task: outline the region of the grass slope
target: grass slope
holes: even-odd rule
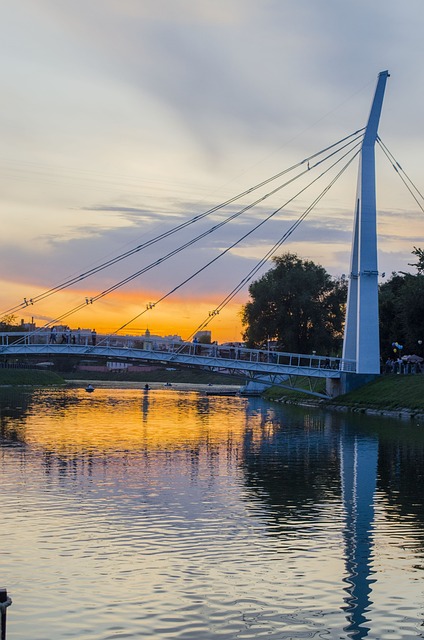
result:
[[[64,385],[65,383],[64,379],[56,373],[50,371],[46,371],[29,369],[6,369],[0,369],[0,385],[24,385],[41,386]]]
[[[399,410],[404,409],[412,411],[424,411],[424,375],[382,375],[371,382],[349,393],[324,402],[328,405],[380,410]],[[317,399],[305,393],[274,387],[264,394],[269,400],[283,400],[295,403],[299,402],[316,403]],[[325,379],[318,385],[316,391],[325,390]],[[306,390],[306,383],[302,383]]]
[[[315,396],[310,395],[301,391],[278,386],[273,386],[264,393],[264,398],[271,400],[279,400],[283,399],[289,402],[309,402],[313,404],[320,400]],[[325,393],[326,380],[323,378],[315,381],[314,391],[318,393]],[[309,390],[309,382],[303,378],[299,378],[296,383],[299,389]]]
[[[159,382],[203,384],[243,385],[246,381],[244,378],[235,376],[226,375],[198,369],[187,369],[171,371],[166,369],[133,373],[123,372],[93,372],[81,371],[63,374],[67,381],[78,380],[94,381],[98,380],[130,382]]]
[[[331,400],[329,404],[338,405],[342,405],[350,407],[362,407],[374,409],[381,409],[394,410],[398,409],[419,410],[424,410],[424,375],[384,375],[369,383],[349,393]]]

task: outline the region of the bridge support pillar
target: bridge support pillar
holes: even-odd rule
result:
[[[328,378],[326,381],[326,391],[329,396],[333,398],[342,395],[346,394],[372,381],[377,378],[377,374],[361,374],[342,372],[340,379],[334,379]]]
[[[358,181],[351,263],[343,352],[343,358],[356,361],[357,365],[356,370],[358,374],[380,373],[380,365],[378,298],[377,234],[376,215],[375,162],[374,150],[388,72],[384,71],[379,74],[377,86],[368,122],[362,144]]]
[[[249,380],[246,385],[243,386],[240,391],[241,395],[260,395],[267,389],[272,385],[268,383],[268,384],[252,380]]]
[[[326,381],[326,392],[329,397],[332,398],[336,397],[342,394],[341,387],[341,381],[342,380],[338,379],[327,378]]]

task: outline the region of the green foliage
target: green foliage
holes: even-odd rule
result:
[[[380,286],[379,297],[380,329],[380,344],[382,356],[393,355],[392,342],[398,342],[404,346],[403,353],[409,354],[416,353],[423,356],[423,345],[418,343],[424,339],[424,260],[421,268],[417,263],[418,274],[400,273],[393,273],[390,279]],[[424,259],[424,255],[421,249],[414,248],[413,254],[418,256],[420,260]]]
[[[418,259],[418,263],[409,263],[409,266],[414,266],[416,267],[419,274],[424,274],[424,251],[420,248],[414,247],[414,249],[411,254],[415,255]]]
[[[243,337],[249,347],[265,347],[268,340],[276,342],[280,350],[299,353],[310,353],[314,350],[323,354],[335,354],[340,352],[347,290],[347,282],[343,279],[333,279],[323,267],[311,261],[301,259],[295,254],[288,253],[272,259],[275,266],[249,287],[250,301],[245,304],[242,311],[242,321],[245,328]]]
[[[301,353],[310,353],[314,350],[321,354],[339,355],[342,343],[347,283],[345,279],[334,279],[320,266],[310,261],[300,259],[297,255],[288,253],[273,259],[275,266],[248,287],[251,299],[242,309],[242,321],[245,329],[243,337],[249,347],[266,348],[268,341],[272,341],[279,350]],[[424,357],[424,250],[414,247],[413,253],[419,260],[414,265],[417,269],[418,274],[393,273],[390,279],[381,285],[379,290],[380,346],[383,359],[394,355],[392,345],[395,341],[403,345],[402,355],[416,353]]]

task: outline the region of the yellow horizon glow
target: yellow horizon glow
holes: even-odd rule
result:
[[[209,318],[209,314],[215,309],[225,295],[214,298],[206,293],[201,296],[173,297],[165,300],[151,309],[146,309],[147,305],[153,304],[163,296],[163,292],[142,290],[127,292],[119,291],[92,304],[85,304],[86,298],[90,299],[90,293],[69,289],[58,293],[35,304],[26,306],[13,312],[17,324],[34,322],[38,328],[51,323],[58,325],[67,325],[72,329],[95,329],[98,334],[110,334],[117,333],[131,335],[141,335],[148,329],[151,334],[160,336],[177,335],[186,339],[198,330],[199,326]],[[241,312],[242,306],[247,299],[247,293],[244,301],[241,297],[228,304],[204,329],[212,332],[212,339],[219,342],[240,341],[242,334]],[[2,282],[4,310],[20,304],[25,297],[29,302],[28,287]],[[83,304],[79,311],[61,319],[69,311]],[[44,292],[40,289],[31,292],[34,297]],[[93,297],[98,292],[92,292]]]

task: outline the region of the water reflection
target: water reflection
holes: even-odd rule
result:
[[[359,438],[351,432],[346,424],[340,429],[338,425],[333,426],[333,414],[301,415],[296,429],[285,430],[280,428],[282,414],[271,423],[266,419],[262,421],[263,429],[262,438],[255,443],[251,430],[246,429],[244,453],[243,459],[246,471],[245,478],[249,487],[264,499],[277,523],[280,535],[297,537],[300,526],[319,520],[321,516],[315,505],[342,500],[345,520],[343,531],[345,549],[344,554],[346,573],[344,580],[346,584],[345,610],[348,623],[345,629],[350,637],[356,639],[368,636],[366,613],[370,604],[370,578],[372,555],[372,545],[373,505],[377,473],[378,442],[376,438]]]
[[[380,488],[389,499],[388,503],[399,516],[422,520],[424,514],[422,489],[424,476],[424,451],[421,431],[416,431],[418,425],[405,425],[398,421],[383,420],[316,412],[312,415],[290,409],[287,417],[291,422],[290,430],[280,429],[286,418],[284,408],[270,420],[263,412],[261,422],[261,438],[255,441],[252,431],[246,426],[243,461],[246,483],[267,504],[281,535],[296,535],[299,523],[319,518],[316,508],[316,504],[340,499],[340,491],[344,510],[344,524],[343,531],[346,593],[344,609],[348,623],[345,627],[348,637],[356,640],[368,636],[370,629],[369,611],[373,603],[370,597],[372,591],[374,555],[373,551],[374,505],[378,476]],[[364,423],[372,430],[371,434],[363,429]],[[423,538],[421,530],[419,536],[421,546]],[[291,522],[298,526],[294,532]],[[297,413],[299,422],[293,419]]]
[[[320,517],[315,506],[325,500],[326,502],[339,500],[341,491],[339,458],[340,436],[339,430],[326,423],[322,415],[313,416],[291,410],[286,412],[284,410],[270,414],[263,414],[261,420],[261,432],[253,430],[250,421],[246,426],[243,454],[246,484],[270,506],[270,510],[282,530],[287,528],[291,521]],[[285,428],[289,422],[291,428]]]
[[[255,399],[208,397],[193,392],[145,391],[111,391],[99,389],[92,395],[79,390],[42,390],[1,405],[1,469],[6,485],[23,510],[15,514],[6,500],[3,505],[4,523],[9,523],[10,565],[6,563],[12,580],[21,549],[13,535],[13,526],[29,508],[33,511],[32,535],[46,541],[60,559],[68,545],[84,559],[80,573],[75,560],[65,597],[69,603],[84,586],[87,561],[96,580],[96,553],[110,559],[100,575],[119,575],[135,601],[144,598],[151,615],[144,620],[147,637],[188,639],[192,623],[203,639],[265,636],[276,639],[308,637],[350,638],[381,637],[395,628],[399,638],[419,637],[418,618],[422,612],[421,593],[410,576],[422,570],[424,520],[423,516],[424,440],[417,425],[270,405]],[[166,606],[188,612],[169,631],[164,631]],[[61,519],[62,528],[50,519],[50,528],[45,531],[45,500]],[[41,569],[33,558],[27,559],[28,571],[38,576]],[[105,627],[103,635],[75,632],[77,638],[109,637]],[[127,624],[137,625],[139,618],[126,608]],[[50,605],[61,619],[60,604],[55,597]],[[40,572],[53,580],[58,567]],[[93,620],[101,604],[91,601]],[[397,587],[410,591],[404,596],[393,588],[393,576]],[[79,547],[79,536],[85,531],[85,547]],[[89,546],[94,530],[98,546]],[[11,443],[20,444],[19,459]],[[127,637],[140,636],[135,628]],[[95,625],[103,625],[100,612]],[[160,590],[168,605],[157,597]],[[131,571],[124,561],[131,557]],[[21,584],[30,579],[22,573]]]
[[[23,421],[27,414],[29,405],[32,399],[32,393],[11,387],[0,387],[0,437],[2,446],[13,446],[24,445],[17,430],[15,429],[15,425]]]
[[[346,516],[346,525],[344,530],[345,546],[345,560],[347,575],[346,581],[348,585],[346,590],[348,593],[346,611],[348,618],[347,630],[351,632],[350,637],[357,639],[366,637],[370,629],[366,624],[369,620],[366,616],[370,606],[372,551],[373,540],[372,535],[374,516],[374,501],[376,485],[378,450],[378,442],[376,438],[360,438],[342,434],[341,441],[341,457],[342,465],[341,469],[343,492],[343,500]]]

